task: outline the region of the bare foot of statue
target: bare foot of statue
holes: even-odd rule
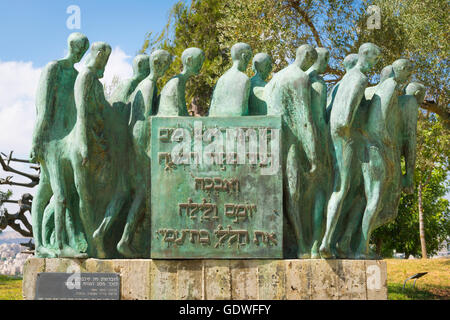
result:
[[[311,252],[311,259],[320,259],[321,257],[319,251],[319,242],[317,241],[315,241],[312,247]]]
[[[35,256],[41,258],[56,258],[57,256],[57,255],[56,251],[49,249],[48,249],[44,247],[40,247],[35,250]]]
[[[320,250],[320,256],[325,259],[334,259],[336,258],[335,254],[333,254],[329,246],[327,246],[321,245]]]
[[[311,257],[310,253],[309,252],[305,252],[305,250],[299,250],[297,253],[298,258],[301,259],[310,259]]]
[[[134,258],[138,256],[138,254],[134,248],[129,244],[126,242],[121,240],[118,244],[117,247],[118,252],[122,254],[125,257],[130,258]]]
[[[97,257],[100,258],[106,258],[106,254],[104,244],[104,238],[102,233],[98,230],[96,230],[93,235],[93,241],[95,245],[97,252]]]
[[[68,246],[65,246],[61,249],[57,250],[57,257],[60,258],[74,258],[81,259],[88,258],[88,257],[87,253],[83,253]]]

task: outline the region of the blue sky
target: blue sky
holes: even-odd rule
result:
[[[69,30],[66,26],[66,22],[70,15],[65,12],[70,5],[78,5],[81,10],[81,32],[88,36],[91,43],[97,41],[104,41],[110,44],[113,48],[118,46],[128,54],[133,55],[138,51],[143,43],[145,35],[148,31],[158,32],[165,26],[170,8],[178,1],[174,0],[130,0],[126,1],[100,0],[74,0],[70,1],[62,0],[0,0],[0,33],[1,37],[0,52],[0,61],[32,61],[35,67],[41,67],[50,61],[59,58],[64,54],[67,36],[72,32],[77,30]]]

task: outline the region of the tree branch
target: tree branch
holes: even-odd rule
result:
[[[311,19],[305,11],[301,8],[300,3],[302,1],[296,0],[289,0],[288,2],[290,7],[296,11],[302,18],[311,31],[318,47],[323,47],[322,42],[320,38],[319,32],[318,32]]]
[[[434,113],[440,116],[444,125],[447,129],[450,129],[450,115],[449,111],[445,109],[445,107],[438,105],[435,101],[431,100],[425,100],[420,106],[421,108]]]
[[[9,226],[14,230],[22,235],[26,237],[32,237],[33,233],[32,226],[25,215],[26,212],[31,212],[31,208],[33,196],[27,193],[22,195],[21,199],[16,201],[19,205],[19,211],[14,214],[9,214],[7,210],[3,209],[0,213],[0,229],[6,229],[7,226]],[[17,221],[21,221],[26,229],[23,229]],[[14,199],[9,201],[14,202]]]
[[[25,160],[16,159],[12,158],[12,151],[6,162],[5,161],[1,155],[0,158],[0,164],[5,172],[11,172],[25,177],[31,180],[31,182],[29,183],[20,183],[11,181],[12,177],[8,177],[5,179],[0,179],[0,184],[4,184],[20,186],[32,188],[38,184],[39,182],[39,175],[31,174],[17,170],[13,168],[9,165],[10,161],[23,162],[25,162]],[[2,155],[4,155],[3,152]]]

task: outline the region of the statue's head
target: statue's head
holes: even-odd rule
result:
[[[84,35],[78,32],[77,32],[70,34],[67,41],[68,43],[68,48],[69,52],[68,55],[70,59],[71,59],[73,63],[78,63],[89,48],[89,42],[88,38]]]
[[[405,89],[405,94],[407,95],[411,95],[415,97],[419,106],[424,100],[426,90],[425,86],[421,83],[417,82],[412,82],[408,84]]]
[[[252,63],[252,68],[255,73],[259,73],[260,74],[262,79],[265,80],[269,75],[272,69],[272,60],[270,56],[268,54],[264,53],[257,53],[254,57]]]
[[[103,42],[96,42],[92,44],[91,49],[90,55],[86,64],[88,68],[93,69],[98,73],[99,78],[103,77],[104,70],[108,61],[109,57],[111,53],[111,47],[107,43]]]
[[[238,70],[244,72],[246,69],[251,59],[252,55],[252,50],[250,46],[248,44],[244,43],[237,43],[231,47],[231,57],[233,61],[233,63],[238,63]]]
[[[168,51],[164,50],[155,50],[150,56],[150,67],[152,71],[153,74],[158,78],[163,76],[169,67],[172,61],[172,56]]]
[[[182,53],[182,57],[181,57],[184,69],[186,71],[192,74],[197,75],[200,71],[202,67],[205,57],[204,51],[198,48],[188,48]]]
[[[379,83],[381,84],[383,82],[387,79],[394,76],[393,66],[391,65],[390,65],[383,68],[380,74],[380,79]]]
[[[317,53],[317,58],[315,62],[312,67],[313,69],[317,71],[318,74],[323,74],[325,71],[328,65],[329,57],[329,51],[325,48],[319,47],[315,49]]]
[[[412,64],[409,60],[405,59],[397,59],[392,65],[395,80],[400,83],[405,83],[409,78],[410,77],[413,70],[413,68]]]
[[[148,55],[142,54],[136,56],[133,60],[133,73],[135,78],[139,80],[143,80],[150,72],[150,68],[149,59]]]
[[[307,71],[314,63],[317,59],[318,55],[316,50],[312,46],[308,44],[304,44],[299,47],[296,51],[296,58],[294,63],[296,63],[303,71]]]
[[[345,69],[346,73],[347,72],[353,68],[356,64],[358,61],[358,54],[354,54],[354,53],[346,56],[343,61],[343,65]]]
[[[360,46],[358,54],[358,63],[361,67],[361,71],[363,72],[367,72],[371,70],[378,62],[381,56],[381,49],[376,45],[372,43],[365,43]]]

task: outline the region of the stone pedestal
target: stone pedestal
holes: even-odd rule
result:
[[[110,272],[119,273],[121,278],[121,299],[128,300],[204,299],[235,300],[286,300],[302,299],[309,300],[370,300],[387,299],[387,270],[385,261],[341,260],[149,260],[143,260],[49,259],[29,258],[24,266],[23,294],[24,299],[34,299],[36,279],[38,272],[68,272],[73,273],[75,269],[84,272]]]

